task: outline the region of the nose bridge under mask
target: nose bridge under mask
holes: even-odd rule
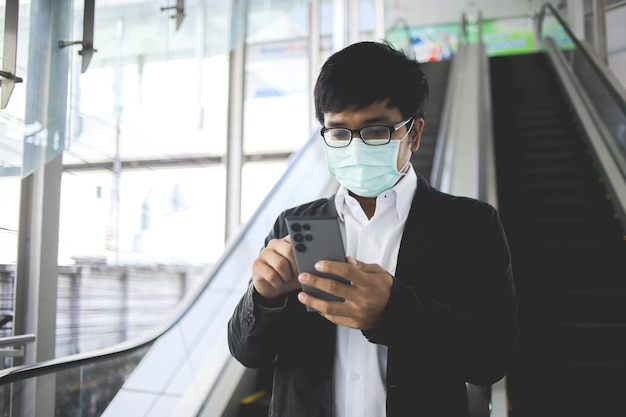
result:
[[[353,147],[350,153],[350,159],[354,164],[359,165],[380,165],[385,162],[383,162],[380,157],[375,151],[376,146],[367,145],[359,138],[354,138],[351,144],[348,148]]]

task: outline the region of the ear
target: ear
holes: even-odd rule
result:
[[[419,117],[421,118],[416,119],[413,125],[412,129],[410,133],[411,140],[410,145],[411,152],[414,152],[418,150],[420,144],[421,136],[425,122],[423,118]]]

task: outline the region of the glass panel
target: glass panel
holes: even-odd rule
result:
[[[101,415],[149,348],[149,346],[127,353],[110,358],[106,358],[83,365],[78,365],[52,373],[26,379],[0,386],[0,395],[1,417],[36,415],[44,415],[41,411],[37,414],[36,410],[46,410],[55,409],[54,414],[44,413],[48,415],[62,417],[69,416],[96,417]]]
[[[242,200],[242,221],[247,222],[258,208],[258,204],[265,198],[276,182],[281,176],[288,165],[288,161],[270,161],[264,162],[247,163],[243,168]]]
[[[22,83],[16,83],[7,106],[5,109],[0,110],[0,254],[0,265],[7,264],[15,264],[17,257],[17,238],[20,196],[20,178],[23,154],[24,128],[27,74],[29,32],[30,4],[24,4],[19,6],[19,15],[17,40],[16,75],[24,80]],[[0,1],[0,49],[4,43],[5,12],[4,1]],[[0,337],[4,334],[5,326],[0,326]]]
[[[573,69],[597,112],[606,127],[612,136],[621,156],[626,158],[626,108],[624,105],[624,100],[619,97],[617,93],[610,88],[600,74],[586,57],[580,50],[574,50],[572,56],[572,61]]]
[[[223,234],[214,233],[223,226],[224,168],[221,162],[225,150],[228,64],[226,52],[228,12],[227,2],[186,2],[185,18],[177,32],[172,10],[161,11],[161,3],[154,1],[96,2],[94,46],[97,50],[86,73],[74,72],[71,126],[68,148],[64,155],[63,206],[60,233],[59,263],[66,265],[81,260],[101,260],[109,264],[147,263],[207,265],[215,260],[223,249]],[[77,15],[75,33],[83,29]]]
[[[71,58],[69,111],[62,182],[58,261],[60,266],[57,325],[57,357],[94,350],[144,335],[169,317],[182,298],[205,277],[207,267],[220,257],[224,248],[224,226],[225,167],[222,162],[226,146],[229,1],[186,2],[185,18],[177,31],[173,10],[162,10],[162,2],[151,0],[96,1],[94,43],[95,53],[86,72],[81,72],[80,45],[67,48]],[[72,39],[82,39],[83,2],[76,2],[72,20]],[[0,231],[0,245],[9,232]],[[3,210],[2,221],[12,219]]]
[[[563,52],[570,67],[590,101],[596,115],[600,118],[602,126],[606,133],[605,141],[611,149],[614,156],[619,162],[622,172],[626,177],[626,104],[622,95],[609,83],[604,74],[600,72],[586,51],[582,49],[581,45],[573,40],[564,27],[554,15],[547,15],[542,26],[542,35],[546,37],[551,36]]]
[[[5,417],[11,407],[20,415],[34,415],[34,407],[45,410],[56,409],[55,416],[64,417],[68,415],[86,417],[132,415],[149,415],[186,417],[197,416],[209,394],[222,392],[217,384],[229,379],[224,377],[225,367],[232,359],[228,350],[225,328],[234,308],[249,283],[249,268],[276,216],[286,206],[291,206],[321,197],[333,180],[323,161],[323,145],[314,136],[290,163],[289,167],[252,218],[213,269],[204,288],[196,294],[188,308],[172,328],[159,337],[151,345],[134,352],[113,353],[65,366],[61,371],[49,370],[49,374],[25,379],[7,384],[0,375],[0,403]],[[305,175],[311,178],[306,187],[302,187],[302,179]]]
[[[247,38],[244,113],[244,153],[249,154],[269,152],[291,152],[300,149],[310,134],[308,119],[309,100],[308,69],[308,1],[271,2],[252,2],[248,14],[248,34]]]

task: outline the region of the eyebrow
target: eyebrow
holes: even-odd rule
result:
[[[362,126],[370,126],[376,124],[381,124],[388,125],[393,124],[389,116],[374,116],[363,120]],[[341,127],[345,126],[345,123],[341,121],[331,121],[326,124],[326,127]]]

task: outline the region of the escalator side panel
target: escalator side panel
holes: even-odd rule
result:
[[[444,61],[423,63],[422,67],[429,85],[429,94],[428,105],[424,114],[425,124],[422,133],[419,150],[411,155],[411,161],[416,171],[429,181],[430,179],[433,166],[433,162],[440,126],[448,84],[450,70],[452,61]]]

